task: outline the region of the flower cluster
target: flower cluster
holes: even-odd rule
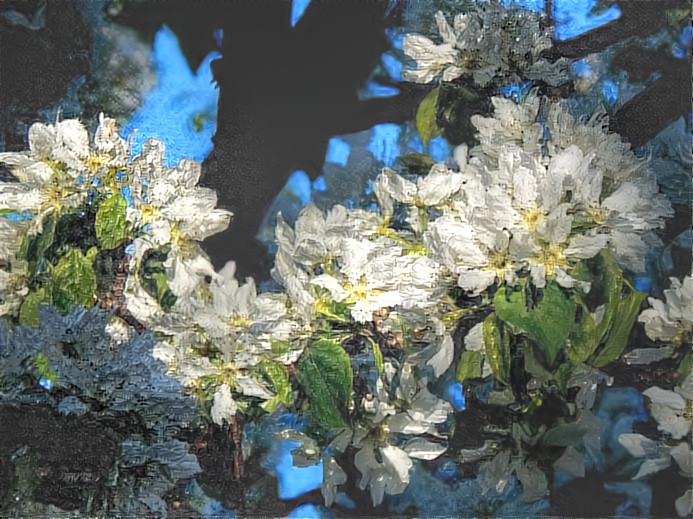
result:
[[[577,283],[568,273],[577,261],[592,258],[605,248],[610,248],[617,259],[625,266],[639,272],[644,271],[644,256],[656,238],[651,231],[662,227],[664,219],[672,214],[671,207],[647,169],[627,150],[612,140],[613,136],[589,123],[582,132],[574,129],[581,127],[560,104],[552,103],[541,108],[541,98],[531,97],[521,106],[508,99],[494,98],[495,114],[491,118],[473,117],[480,144],[470,151],[463,145],[454,152],[459,172],[438,164],[425,176],[413,182],[386,168],[374,187],[383,209],[391,213],[396,203],[409,207],[407,221],[434,258],[456,276],[460,287],[476,295],[498,280],[512,281],[521,270],[528,270],[536,287],[543,287],[549,277],[568,289]],[[625,179],[619,174],[626,163],[639,174]],[[545,125],[537,121],[540,108],[549,114]]]
[[[509,9],[496,1],[482,1],[469,11],[456,14],[451,25],[442,12],[436,13],[435,19],[441,43],[436,43],[426,36],[418,34],[406,34],[403,46],[404,53],[415,62],[415,66],[404,71],[405,78],[420,83],[430,83],[440,79],[447,82],[462,76],[471,77],[476,84],[484,88],[499,78],[510,81],[539,79],[551,85],[557,85],[567,80],[568,61],[564,58],[551,62],[542,54],[553,46],[551,32],[541,14],[529,12],[521,9]]]
[[[173,480],[191,477],[200,467],[172,432],[193,420],[192,399],[209,426],[229,429],[234,445],[234,477],[240,477],[240,459],[262,443],[240,438],[240,422],[274,420],[286,412],[303,417],[276,433],[279,440],[298,444],[291,452],[296,467],[323,466],[322,492],[329,507],[353,471],[341,461],[349,455],[359,476],[353,483],[370,492],[374,506],[406,492],[413,474],[445,456],[480,467],[473,486],[486,495],[517,494],[540,510],[551,480],[533,447],[542,444],[555,450],[554,468],[576,476],[591,462],[602,468],[621,455],[615,447],[609,461],[597,451],[610,397],[595,406],[599,386],[614,382],[598,369],[620,358],[646,295],[628,283],[629,274],[645,271],[644,258],[672,210],[647,164],[607,129],[603,115],[576,121],[564,103],[531,93],[521,102],[492,97],[493,115],[471,117],[477,144],[461,144],[446,164],[424,156],[425,174],[415,175],[384,167],[374,183],[370,209],[334,206],[325,212],[308,203],[292,226],[277,214],[274,277],[259,291],[253,279],[239,280],[233,261],[217,272],[199,242],[226,229],[233,215],[217,207],[216,193],[199,185],[201,164],[185,159],[175,167],[165,165],[163,143],[151,140],[135,157],[110,118],[101,117],[92,142],[83,124],[73,120],[31,126],[28,152],[0,154],[13,179],[0,183],[0,385],[4,402],[36,402],[36,385],[44,387],[41,401],[67,414],[134,411],[158,437],[134,435],[122,442],[118,469],[166,464]],[[551,43],[539,17],[483,1],[476,10],[456,16],[452,27],[440,12],[436,18],[443,44],[415,35],[406,36],[403,50],[418,63],[409,78],[422,82],[469,76],[482,87],[499,78],[538,78],[553,85],[563,79],[563,62],[550,63],[540,55]],[[617,440],[638,462],[635,480],[654,473],[675,459],[683,474],[690,474],[690,451],[682,440],[690,434],[690,352],[682,362],[677,386],[653,387],[643,393],[664,437],[657,440],[628,432]],[[672,280],[665,302],[653,299],[639,317],[649,338],[666,343],[662,348],[628,351],[625,361],[679,358],[681,345],[690,345],[693,289],[691,278]],[[171,483],[146,485],[135,476],[126,483],[136,489],[117,512],[161,511]],[[481,444],[465,445],[465,398],[473,405],[493,407]]]
[[[664,291],[666,302],[655,298],[649,298],[650,308],[642,312],[639,317],[639,321],[644,323],[646,333],[652,339],[667,342],[675,342],[679,343],[689,341],[693,328],[693,276],[687,276],[682,282],[675,278],[670,279],[670,288]]]
[[[656,420],[661,436],[653,438],[638,434],[623,434],[619,436],[619,441],[631,455],[642,462],[633,478],[638,479],[647,477],[667,468],[675,461],[678,473],[688,481],[693,475],[693,451],[689,438],[693,420],[693,362],[691,353],[693,322],[693,277],[687,276],[682,282],[672,277],[670,288],[664,291],[666,302],[655,298],[648,298],[650,308],[643,310],[639,317],[647,334],[651,339],[664,343],[663,347],[650,349],[657,353],[666,352],[669,356],[677,349],[682,349],[684,355],[677,372],[678,382],[671,390],[654,385],[641,393],[649,399],[651,416]],[[693,511],[693,491],[688,490],[675,501],[675,507],[679,517],[689,516]]]

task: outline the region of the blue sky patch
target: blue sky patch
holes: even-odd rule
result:
[[[210,62],[221,57],[220,53],[216,51],[209,53],[195,72],[192,71],[181,51],[177,37],[165,24],[155,35],[152,57],[157,75],[157,85],[146,95],[144,104],[124,126],[122,133],[125,138],[132,137],[132,155],[140,154],[143,143],[152,138],[160,140],[166,145],[165,162],[170,166],[175,166],[184,157],[202,162],[213,149],[212,138],[216,131],[217,120],[218,88],[213,80]]]

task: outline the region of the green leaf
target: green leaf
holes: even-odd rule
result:
[[[102,201],[98,209],[95,219],[95,232],[100,246],[104,249],[113,249],[119,246],[127,238],[130,225],[127,219],[127,203],[123,196],[117,193]]]
[[[477,351],[464,351],[461,356],[460,360],[457,367],[456,375],[458,382],[463,382],[468,379],[479,378],[481,377],[482,371],[481,363],[482,359],[481,352]]]
[[[426,95],[419,105],[416,116],[416,127],[419,134],[424,145],[428,145],[431,139],[441,135],[442,131],[437,124],[437,107],[440,90],[440,87],[436,87]]]
[[[28,261],[29,272],[31,276],[35,276],[37,272],[45,270],[46,260],[45,255],[54,242],[56,226],[56,220],[55,216],[51,215],[44,219],[41,233],[35,236],[26,236],[23,240],[17,255],[18,259]]]
[[[576,368],[570,362],[566,362],[561,364],[556,371],[556,375],[555,377],[562,391],[567,391],[568,384],[573,373]]]
[[[370,343],[372,348],[376,366],[379,374],[382,374],[384,369],[384,359],[381,351],[377,343],[371,338],[367,336],[367,338]]]
[[[258,378],[266,380],[271,386],[275,394],[273,398],[263,403],[261,407],[268,412],[273,412],[281,403],[288,407],[293,403],[293,397],[287,368],[282,364],[265,359],[255,366],[255,372]]]
[[[497,292],[494,298],[494,303],[496,314],[516,331],[524,333],[538,345],[544,353],[549,363],[553,363],[566,341],[575,321],[576,306],[574,301],[565,295],[555,282],[547,281],[542,298],[531,310],[527,309],[526,280],[520,280],[521,290],[517,291],[509,291],[507,285],[501,287]]]
[[[570,423],[568,424],[560,424],[548,430],[542,437],[541,441],[543,445],[550,446],[557,446],[566,447],[577,444],[588,431],[587,427],[579,423]]]
[[[624,349],[641,304],[646,297],[646,293],[632,290],[624,279],[622,271],[608,250],[603,250],[597,257],[580,262],[571,273],[578,280],[591,282],[591,291],[583,297],[594,306],[604,305],[604,314],[598,325],[590,314],[582,296],[576,292],[576,298],[582,306],[582,320],[575,324],[571,333],[568,355],[574,365],[587,361],[601,346],[602,348],[597,357],[592,363],[595,367],[601,367],[618,358]],[[623,298],[624,285],[628,286],[629,294]]]
[[[524,365],[525,371],[543,383],[554,379],[554,375],[535,355],[531,344],[527,343],[521,352],[524,359]]]
[[[69,312],[71,305],[75,304],[90,308],[93,304],[96,287],[96,279],[92,267],[91,261],[77,249],[69,249],[52,271],[52,282],[53,286],[52,297],[53,304],[63,313]]]
[[[600,368],[617,359],[621,354],[626,345],[628,337],[638,314],[642,303],[647,296],[645,292],[634,291],[625,299],[620,299],[616,305],[613,313],[614,317],[612,324],[608,332],[607,338],[603,348],[597,357],[592,363],[594,367]]]
[[[382,374],[384,369],[384,361],[382,353],[377,343],[373,342],[373,351],[377,369],[378,369],[378,372]]]
[[[288,353],[291,345],[289,341],[284,341],[278,340],[274,338],[270,338],[270,349],[273,355],[282,355]]]
[[[45,288],[41,288],[28,294],[22,303],[19,313],[19,320],[20,324],[35,327],[39,327],[39,307],[41,303],[48,302],[48,295]]]
[[[166,246],[160,249],[149,249],[144,255],[138,271],[138,275],[145,291],[156,300],[164,311],[168,312],[176,302],[177,297],[170,289],[168,285],[164,263],[166,260],[170,249]]]
[[[401,164],[409,170],[409,172],[416,174],[427,174],[436,163],[436,162],[429,154],[417,153],[415,152],[401,157],[398,159]]]
[[[34,366],[38,373],[38,378],[44,378],[54,384],[56,383],[57,379],[57,375],[50,367],[49,361],[45,354],[44,355],[41,351],[37,356],[34,362]]]
[[[483,322],[482,329],[486,358],[496,379],[504,383],[507,383],[510,365],[510,340],[505,328],[493,312]]]
[[[322,339],[312,343],[301,356],[298,363],[298,380],[305,390],[309,400],[312,414],[317,424],[326,429],[335,428],[347,428],[346,418],[350,401],[353,382],[353,375],[350,358],[338,342],[327,339]]]
[[[580,322],[576,324],[570,336],[570,342],[567,350],[568,356],[573,365],[578,365],[587,360],[597,348],[601,340],[603,333],[602,326],[603,320],[598,327],[587,308],[583,306],[582,318]]]

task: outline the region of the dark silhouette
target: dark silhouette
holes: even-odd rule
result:
[[[57,101],[65,95],[70,82],[89,71],[90,65],[89,53],[92,40],[90,28],[84,20],[76,2],[68,0],[45,2],[38,0],[1,0],[0,8],[0,144],[4,143],[5,151],[18,151],[25,148],[26,132],[29,126],[38,119],[38,109]],[[10,13],[26,17],[29,26],[14,22],[6,14]]]
[[[296,26],[290,27],[291,2],[272,0],[251,0],[226,3],[175,1],[162,10],[157,2],[131,3],[116,19],[151,35],[165,22],[178,35],[184,52],[194,67],[215,45],[211,35],[216,28],[223,28],[222,58],[213,63],[213,71],[220,88],[218,127],[211,156],[205,161],[203,183],[219,191],[219,205],[234,212],[234,219],[228,231],[207,240],[204,245],[217,267],[232,259],[237,261],[239,274],[267,277],[270,265],[264,250],[254,239],[265,213],[293,170],[302,169],[314,179],[320,174],[329,137],[360,131],[385,122],[401,123],[413,118],[418,103],[429,87],[401,83],[401,95],[389,98],[359,101],[356,92],[370,74],[382,53],[390,49],[385,30],[395,25],[403,4],[384,0],[368,0],[312,2]]]
[[[302,168],[314,179],[320,174],[328,140],[331,136],[364,130],[382,122],[403,122],[413,117],[421,89],[410,89],[395,98],[359,101],[355,92],[366,79],[382,54],[390,48],[384,31],[393,21],[386,14],[388,3],[380,1],[338,2],[313,2],[295,28],[290,27],[288,9],[279,9],[275,2],[256,1],[243,4],[242,14],[228,15],[222,48],[223,58],[214,63],[214,74],[221,88],[219,118],[214,150],[206,162],[204,182],[220,191],[220,203],[236,213],[229,232],[211,238],[205,245],[216,263],[232,258],[238,262],[240,272],[262,276],[268,267],[259,260],[263,249],[253,240],[265,213],[293,170]]]

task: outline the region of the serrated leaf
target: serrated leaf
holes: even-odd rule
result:
[[[92,268],[91,261],[77,249],[69,249],[67,253],[61,257],[58,263],[54,268],[51,276],[53,288],[52,293],[52,303],[63,313],[67,313],[73,303],[90,308],[93,304],[96,287],[96,278]]]
[[[326,429],[335,428],[347,428],[346,418],[350,401],[353,382],[353,375],[350,358],[338,342],[327,339],[322,339],[312,343],[301,356],[298,363],[298,378],[308,397],[311,407],[311,412],[317,424]]]
[[[440,87],[436,87],[426,95],[419,105],[416,116],[416,128],[424,145],[428,145],[431,140],[443,132],[437,125],[437,107],[440,90]]]
[[[482,329],[486,358],[496,379],[504,383],[507,383],[510,364],[510,342],[508,334],[504,328],[503,323],[499,321],[496,315],[492,313],[483,322]]]
[[[464,351],[457,366],[456,377],[459,382],[463,382],[468,379],[479,378],[481,377],[482,371],[481,363],[482,359],[481,352],[477,351]]]
[[[499,318],[519,332],[524,333],[538,345],[544,353],[549,363],[553,362],[565,343],[575,322],[576,305],[574,301],[565,295],[555,282],[549,280],[543,290],[543,297],[530,311],[526,307],[526,280],[520,280],[521,290],[515,291],[509,291],[507,285],[500,287],[494,298],[495,311]]]
[[[130,224],[127,219],[127,203],[123,196],[117,193],[102,201],[98,209],[95,219],[95,228],[96,236],[100,246],[104,249],[114,249],[124,242],[127,237]]]
[[[293,397],[287,368],[283,365],[279,363],[265,359],[255,366],[255,371],[258,378],[266,380],[269,384],[275,394],[273,398],[263,403],[262,407],[265,411],[270,412],[274,411],[281,403],[288,407],[293,403]]]

